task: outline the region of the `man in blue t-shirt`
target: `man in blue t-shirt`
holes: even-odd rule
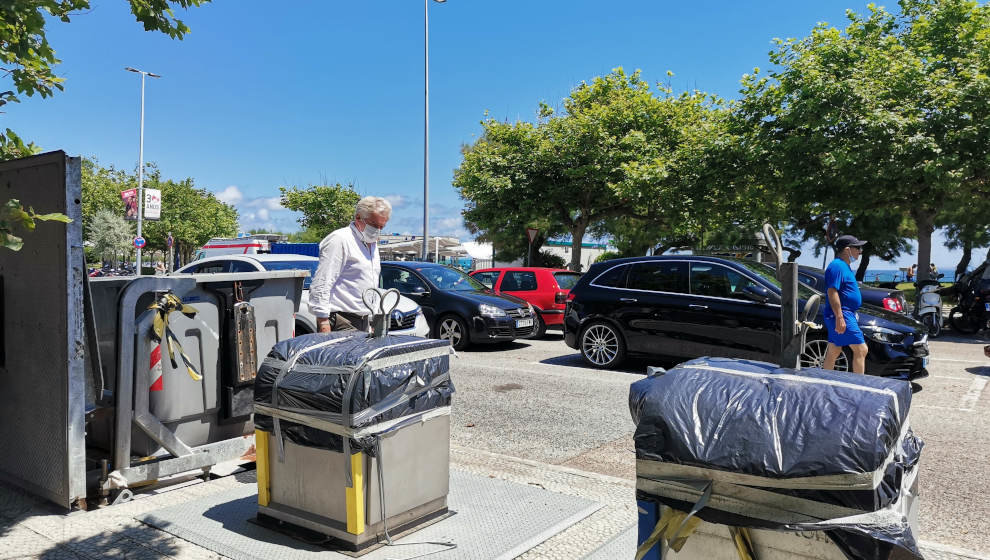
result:
[[[868,243],[850,235],[839,236],[834,245],[836,258],[828,265],[825,274],[825,286],[827,290],[827,304],[823,312],[825,324],[828,332],[828,344],[824,364],[824,369],[832,369],[843,347],[848,346],[852,353],[852,371],[861,374],[865,372],[865,361],[868,350],[863,334],[859,327],[857,311],[863,302],[857,281],[850,265],[862,255],[862,246]]]

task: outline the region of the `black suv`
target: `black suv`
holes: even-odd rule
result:
[[[580,351],[585,361],[594,367],[609,368],[618,366],[628,354],[654,355],[678,358],[713,356],[741,358],[778,362],[780,340],[780,286],[771,269],[761,263],[727,258],[696,256],[656,256],[611,260],[593,265],[571,291],[564,319],[565,343]],[[922,325],[908,316],[865,305],[859,312],[859,321],[869,348],[866,369],[868,374],[908,379],[927,376],[927,336]],[[825,330],[810,331],[801,361],[803,367],[821,367],[827,344]],[[851,362],[850,352],[846,349],[836,362],[836,370],[848,370]],[[801,305],[817,291],[799,283]],[[820,306],[816,323],[823,323]]]
[[[479,281],[459,270],[443,265],[425,262],[396,262],[382,262],[380,281],[380,288],[396,288],[401,294],[412,299],[421,306],[434,338],[448,339],[456,350],[464,349],[471,343],[504,342],[519,338],[529,338],[535,333],[537,318],[531,304],[508,294],[496,295]]]

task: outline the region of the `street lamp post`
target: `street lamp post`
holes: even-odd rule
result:
[[[141,99],[140,122],[139,157],[138,176],[139,180],[137,198],[138,198],[137,231],[137,238],[142,236],[144,197],[143,190],[143,176],[144,158],[143,154],[145,97],[145,76],[149,76],[155,78],[160,78],[161,76],[153,73],[147,72],[130,67],[125,67],[126,71],[137,73],[141,74]],[[142,250],[139,246],[136,250],[136,275],[141,276],[141,268]]]
[[[425,86],[424,105],[424,211],[422,257],[422,261],[428,261],[429,235],[429,228],[428,224],[429,216],[429,24],[428,9],[430,0],[424,0],[424,82]],[[445,3],[447,0],[432,0],[438,3]]]

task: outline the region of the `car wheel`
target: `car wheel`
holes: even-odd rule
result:
[[[543,338],[546,333],[547,328],[546,324],[540,315],[536,313],[536,330],[532,338]]]
[[[584,328],[580,337],[580,349],[583,360],[593,367],[610,369],[618,366],[625,359],[625,344],[621,334],[614,326],[603,322],[595,322]]]
[[[971,313],[967,313],[958,307],[954,307],[950,312],[949,317],[949,321],[953,330],[961,334],[975,334],[980,328],[979,320]]]
[[[815,339],[806,341],[805,347],[799,359],[801,368],[823,368],[828,345],[828,341],[824,339]],[[836,359],[834,366],[834,371],[850,371],[851,360],[847,351],[844,347]]]
[[[441,318],[437,323],[435,330],[434,337],[443,340],[449,340],[453,348],[458,351],[466,348],[469,343],[469,336],[466,324],[461,318],[455,315],[448,315]]]

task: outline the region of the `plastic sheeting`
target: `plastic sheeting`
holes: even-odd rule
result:
[[[450,405],[454,387],[449,377],[449,342],[402,335],[377,338],[352,332],[304,335],[277,343],[259,368],[255,383],[254,402],[283,410],[307,414],[330,420],[347,428],[359,428]],[[343,451],[343,437],[308,426],[282,420],[280,424],[282,434],[296,444],[338,451]],[[274,421],[270,416],[255,414],[255,428],[270,432],[274,431]],[[372,438],[359,438],[351,441],[355,451],[374,453]]]
[[[703,357],[633,384],[630,389],[630,410],[637,427],[634,437],[637,456],[638,498],[658,501],[682,511],[690,511],[704,500],[704,488],[709,489],[710,501],[696,514],[705,521],[737,526],[800,531],[825,531],[850,560],[920,558],[907,518],[914,499],[910,489],[916,486],[917,467],[923,442],[911,432],[908,417],[912,393],[909,384],[900,381],[816,369],[792,370],[761,362]]]

